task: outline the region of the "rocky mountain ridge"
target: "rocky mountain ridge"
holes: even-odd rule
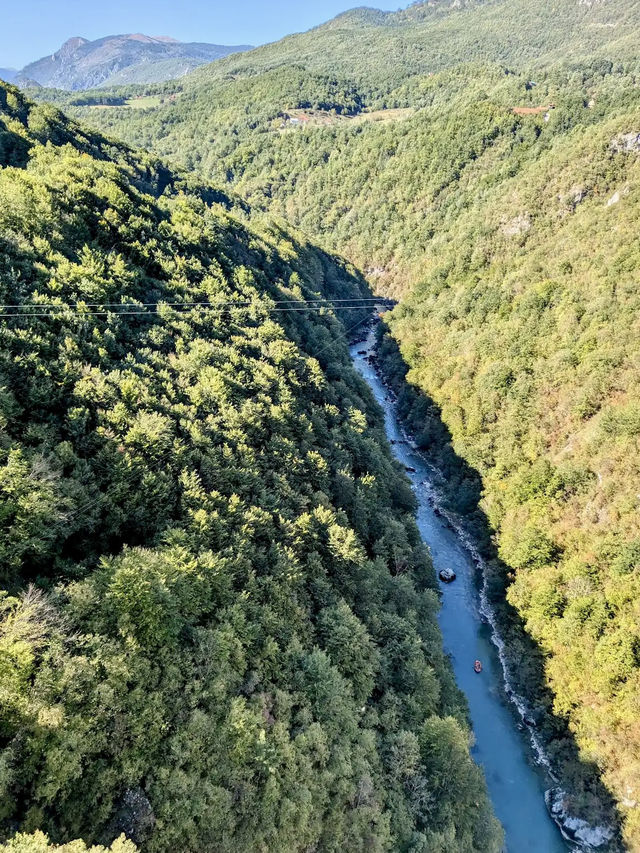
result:
[[[89,89],[107,85],[124,85],[128,83],[150,83],[180,77],[201,65],[249,48],[247,45],[229,46],[201,43],[184,43],[165,36],[152,36],[137,33],[107,36],[93,41],[78,36],[70,38],[54,53],[27,65],[14,77],[21,86],[37,84],[45,87],[75,90]]]

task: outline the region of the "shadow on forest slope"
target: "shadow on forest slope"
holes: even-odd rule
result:
[[[443,507],[468,535],[481,555],[486,567],[486,592],[489,604],[495,612],[505,648],[510,689],[526,701],[529,709],[524,721],[541,737],[554,774],[568,794],[568,811],[581,817],[591,825],[605,823],[615,826],[619,840],[619,824],[612,795],[601,780],[598,766],[582,756],[566,718],[554,713],[553,696],[545,675],[544,653],[527,632],[519,613],[507,600],[506,593],[513,577],[510,569],[498,556],[494,532],[480,504],[483,490],[481,475],[455,452],[451,433],[443,420],[439,405],[421,390],[407,381],[408,367],[387,325],[382,322],[378,335],[378,360],[385,381],[397,396],[397,412],[419,450],[442,476],[438,487]]]

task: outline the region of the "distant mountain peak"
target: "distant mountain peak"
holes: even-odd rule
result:
[[[89,43],[89,40],[83,37],[79,36],[75,36],[70,38],[62,44],[61,50],[68,49],[75,49],[80,46]]]
[[[54,59],[70,55],[84,45],[89,43],[89,40],[83,37],[77,36],[70,38],[62,44],[58,51],[54,52],[52,55]]]
[[[69,90],[82,90],[108,85],[121,85],[158,82],[180,77],[201,65],[206,64],[233,53],[248,50],[249,45],[227,46],[203,43],[184,43],[168,36],[150,36],[143,33],[128,33],[108,36],[92,41],[80,36],[69,38],[54,54],[27,65],[18,75],[17,80],[22,86],[38,85]]]

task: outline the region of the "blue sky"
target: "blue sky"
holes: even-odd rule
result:
[[[106,35],[131,32],[143,32],[149,35],[167,35],[185,41],[199,41],[224,44],[260,44],[275,40],[289,33],[305,30],[355,6],[370,5],[385,9],[398,8],[398,3],[351,0],[97,0],[0,0],[0,67],[22,67],[29,62],[54,52],[69,36],[80,36],[93,39]]]

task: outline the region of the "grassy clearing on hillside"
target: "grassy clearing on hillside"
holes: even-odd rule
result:
[[[170,105],[174,103],[180,95],[177,93],[165,96],[161,95],[144,95],[126,98],[123,103],[105,103],[85,104],[89,109],[94,110],[128,109],[137,110],[147,110]]]
[[[415,109],[411,107],[406,108],[384,109],[367,111],[367,110],[351,115],[319,110],[291,109],[282,113],[282,123],[279,128],[280,131],[296,130],[307,127],[326,127],[344,124],[358,124],[374,122],[380,122],[385,123],[405,120],[415,114]]]

